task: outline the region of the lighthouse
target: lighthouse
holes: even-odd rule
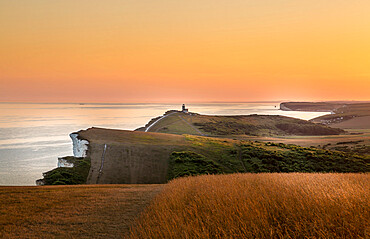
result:
[[[184,103],[182,106],[182,112],[184,113],[188,113],[188,109],[186,107]]]

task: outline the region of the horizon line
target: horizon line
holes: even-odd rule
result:
[[[41,101],[43,102],[33,101],[0,101],[0,104],[184,104],[182,103],[188,104],[192,104],[215,103],[272,103],[295,102],[351,102],[366,103],[370,103],[370,100],[265,100],[259,101],[194,101],[186,102],[182,101],[174,102],[166,102],[162,101],[160,102],[156,101],[152,102],[132,102],[134,101],[126,102],[51,102],[47,102]]]

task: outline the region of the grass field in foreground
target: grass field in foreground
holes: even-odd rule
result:
[[[274,173],[272,174],[255,174],[207,175],[175,179],[165,186],[162,192],[153,203],[138,220],[131,232],[131,238],[367,238],[370,234],[370,220],[369,195],[370,174],[307,174],[299,173],[285,174]]]
[[[32,187],[0,187],[0,238],[123,238],[129,229],[135,218],[161,189],[163,185],[81,185],[77,186],[54,186]]]

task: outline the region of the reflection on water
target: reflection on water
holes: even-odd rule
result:
[[[69,133],[94,126],[99,127],[132,130],[145,125],[150,119],[163,114],[166,110],[181,108],[181,104],[60,104],[34,104],[0,103],[0,185],[35,185],[35,180],[42,177],[42,173],[56,167],[58,157],[72,154],[72,144],[69,137]],[[312,112],[279,111],[279,103],[272,103],[213,103],[191,104],[186,105],[190,111],[210,115],[237,115],[260,114],[282,115],[305,119],[310,119],[327,113]]]

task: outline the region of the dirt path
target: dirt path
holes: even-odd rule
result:
[[[96,182],[96,184],[99,184],[99,180],[102,173],[102,171],[104,167],[104,163],[106,150],[107,148],[107,144],[104,144],[104,147],[101,160],[101,164],[98,175]]]
[[[32,187],[0,187],[0,202],[2,206],[0,209],[0,238],[123,238],[138,216],[158,193],[162,190],[163,185],[80,185],[78,186],[54,186]]]
[[[236,145],[235,143],[235,145],[238,150],[237,156],[242,165],[244,169],[244,172],[247,172],[247,170],[244,163],[242,159],[242,149],[240,145]]]

